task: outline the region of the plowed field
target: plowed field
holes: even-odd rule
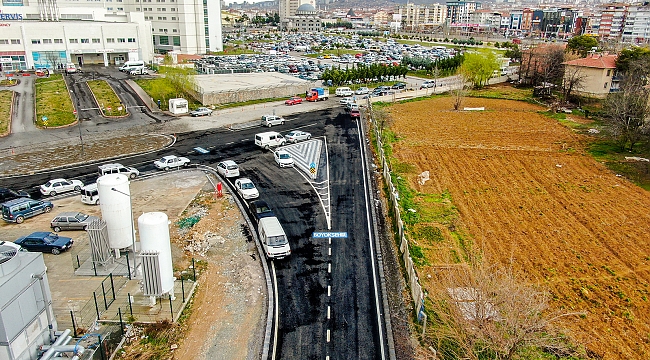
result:
[[[460,227],[491,262],[514,265],[529,281],[541,285],[554,295],[551,308],[565,312],[587,311],[585,317],[566,317],[561,324],[574,340],[605,359],[650,359],[650,193],[617,176],[584,152],[582,147],[586,139],[554,120],[536,113],[545,109],[523,102],[474,98],[466,98],[463,107],[486,107],[483,112],[453,111],[452,98],[441,98],[395,105],[389,110],[394,119],[391,128],[399,138],[392,148],[398,161],[414,165],[407,175],[411,187],[424,194],[449,193],[458,213]],[[447,250],[425,252],[431,262],[437,264],[454,261]],[[427,169],[431,180],[420,186],[416,176]],[[422,266],[418,270],[425,287],[430,267]]]

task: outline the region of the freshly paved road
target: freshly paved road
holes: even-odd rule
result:
[[[11,130],[12,134],[36,131],[37,129],[34,123],[34,78],[31,76],[24,76],[19,78],[20,82],[18,85],[6,88],[15,92],[14,105],[12,116]]]

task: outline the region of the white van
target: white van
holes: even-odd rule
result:
[[[123,65],[119,67],[119,70],[123,72],[127,72],[127,73],[134,70],[139,69],[145,68],[146,65],[145,65],[144,61],[128,61],[123,64]]]
[[[272,147],[275,147],[284,145],[286,141],[285,137],[281,134],[277,132],[271,132],[266,132],[255,134],[255,145],[267,150]]]
[[[96,183],[92,183],[81,188],[81,202],[86,204],[95,205],[99,205],[99,196],[98,192],[97,185]]]
[[[260,219],[259,218],[258,231],[259,238],[267,257],[271,259],[281,259],[291,254],[291,251],[289,243],[285,233],[279,221],[276,217],[264,217]]]
[[[336,89],[335,94],[337,96],[351,96],[355,93],[348,87],[340,87]]]

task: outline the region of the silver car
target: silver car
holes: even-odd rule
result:
[[[56,216],[51,222],[51,227],[54,232],[58,232],[62,230],[86,230],[86,228],[92,221],[100,219],[95,216],[91,216],[78,212],[65,212]]]
[[[213,111],[212,110],[205,107],[200,107],[195,110],[190,112],[190,115],[193,117],[203,116],[207,116],[211,115]]]
[[[299,141],[308,140],[311,138],[311,134],[307,132],[296,130],[294,130],[285,135],[287,142],[292,143],[296,143]]]

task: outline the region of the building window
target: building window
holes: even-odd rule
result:
[[[176,11],[176,8],[172,8],[174,7],[170,8],[170,11]]]
[[[159,44],[162,45],[169,45],[169,37],[167,36],[159,36]]]
[[[57,44],[61,44],[63,43],[63,39],[54,39],[54,43]]]
[[[605,82],[604,87],[604,89],[607,89],[608,85],[608,82]]]
[[[181,46],[180,36],[175,36],[171,37],[173,38],[173,45],[176,46]]]
[[[117,9],[118,11],[122,11],[125,9],[122,7],[118,7]]]
[[[11,44],[21,44],[21,43],[20,39],[11,39]]]
[[[108,12],[109,11],[112,11],[113,9],[113,7],[107,7]]]
[[[136,42],[135,38],[128,38],[128,42],[131,43],[135,43]]]
[[[179,31],[177,29],[173,29],[172,31],[173,33],[177,33]]]
[[[158,8],[155,10],[160,12],[161,10],[161,8]]]
[[[165,12],[166,10],[166,8],[162,8],[161,11]]]
[[[78,39],[69,39],[69,43],[78,43]]]
[[[97,38],[93,38],[92,41],[92,43],[100,43],[101,41],[101,40]]]
[[[607,75],[608,77],[611,76],[611,69],[608,69],[607,71]]]
[[[117,38],[118,43],[124,43],[126,42],[125,38]]]
[[[139,8],[136,8],[136,11],[140,11],[141,8],[137,7]]]
[[[81,39],[81,43],[88,44],[86,43],[90,43],[90,39]]]
[[[114,43],[115,41],[115,39],[113,38],[107,38],[106,41],[108,43]]]
[[[44,39],[42,40],[44,44],[50,44],[52,43],[52,39]]]
[[[9,44],[9,40],[7,39],[0,39],[0,44],[4,45],[8,45]]]
[[[172,22],[173,20],[177,20],[177,18],[175,17],[171,17]]]
[[[31,42],[33,44],[41,44],[41,40],[39,39],[32,39]]]

